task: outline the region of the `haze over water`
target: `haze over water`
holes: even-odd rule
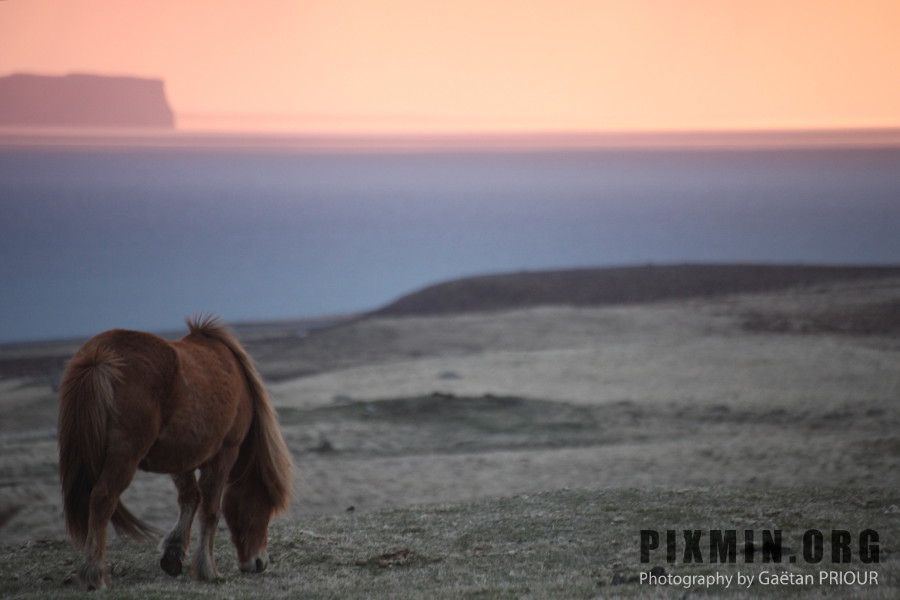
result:
[[[179,329],[183,317],[198,311],[216,312],[229,321],[289,318],[369,310],[426,285],[455,277],[493,272],[629,264],[696,262],[738,262],[864,264],[900,264],[900,148],[715,149],[596,149],[572,151],[451,151],[366,153],[159,149],[20,149],[0,151],[0,341],[92,334],[113,327],[165,330]]]

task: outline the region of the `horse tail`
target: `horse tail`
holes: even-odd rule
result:
[[[59,473],[62,490],[64,518],[69,535],[79,547],[83,546],[88,534],[91,493],[106,461],[107,427],[114,400],[115,384],[121,380],[124,362],[114,350],[95,342],[86,344],[69,362],[61,382],[58,424],[59,456]],[[117,532],[136,538],[146,538],[158,532],[137,518],[119,502],[111,520]]]
[[[243,474],[251,474],[261,484],[269,498],[273,513],[281,512],[288,507],[293,495],[292,475],[294,466],[290,453],[280,431],[277,414],[253,361],[236,338],[217,317],[201,316],[187,321],[191,333],[214,339],[226,345],[237,361],[244,374],[253,403],[253,417],[250,429],[241,449]]]

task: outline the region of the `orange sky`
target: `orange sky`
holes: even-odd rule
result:
[[[349,132],[491,131],[850,127],[899,127],[900,123],[900,4],[897,0],[286,0],[243,1],[217,0],[0,0],[0,75],[14,72],[123,74],[164,78],[181,128],[278,129]]]

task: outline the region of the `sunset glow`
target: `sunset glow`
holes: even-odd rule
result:
[[[363,133],[831,128],[900,127],[900,44],[897,40],[900,4],[893,0],[771,0],[724,2],[717,0],[464,0],[436,3],[413,0],[272,0],[262,3],[201,0],[167,3],[138,0],[5,0],[0,5],[0,75],[21,72],[52,74],[83,72],[162,78],[182,130],[240,130]]]

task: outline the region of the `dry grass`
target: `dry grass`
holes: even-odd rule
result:
[[[261,576],[242,576],[236,571],[231,547],[221,539],[216,550],[223,577],[212,583],[198,583],[184,577],[170,579],[156,567],[156,552],[152,545],[113,543],[111,562],[115,586],[102,597],[150,599],[176,597],[217,598],[455,598],[683,598],[687,592],[683,587],[640,584],[639,574],[653,568],[675,575],[757,573],[764,571],[817,574],[822,569],[878,570],[881,583],[878,587],[824,585],[768,587],[759,585],[743,590],[718,586],[691,589],[689,595],[736,598],[819,598],[824,594],[844,598],[894,598],[900,589],[900,564],[896,559],[899,530],[894,496],[881,489],[836,490],[829,488],[713,489],[567,490],[496,500],[286,520],[272,527],[270,545],[273,565]],[[651,563],[640,563],[640,529],[727,529],[782,530],[786,549],[781,563],[747,563],[740,553],[735,564],[695,563],[667,563],[664,552],[653,553]],[[0,585],[6,597],[42,599],[92,597],[79,591],[72,575],[74,556],[63,541],[34,541],[3,548],[6,558],[0,567]],[[835,524],[855,532],[871,527],[880,531],[885,562],[875,565],[861,563],[858,555],[847,565],[790,563],[789,555],[801,556],[803,531],[816,528],[829,532]]]
[[[238,576],[224,531],[217,550],[225,579],[211,584],[169,579],[157,568],[154,546],[115,542],[111,554],[116,598],[203,597],[420,598],[684,597],[684,589],[647,588],[631,581],[642,568],[636,556],[640,528],[780,528],[793,537],[807,528],[879,529],[883,539],[882,585],[876,588],[830,587],[727,590],[727,597],[897,597],[900,471],[900,344],[895,334],[858,327],[833,327],[900,300],[900,280],[883,279],[816,286],[783,292],[609,307],[534,307],[505,312],[363,320],[301,338],[291,326],[245,330],[261,369],[280,380],[270,386],[281,414],[283,430],[302,472],[299,505],[272,529],[273,567],[260,578]],[[0,591],[4,597],[80,597],[72,578],[76,556],[63,534],[56,477],[55,394],[45,372],[0,381],[0,518],[4,518]],[[131,509],[162,529],[175,521],[174,489],[166,477],[140,473],[125,497]],[[33,366],[64,354],[65,344],[2,349],[1,359],[30,359]],[[660,565],[671,573],[707,573],[716,565]],[[778,319],[813,323],[822,314],[829,327],[771,327]],[[831,565],[786,564],[783,569],[811,572]],[[760,571],[761,565],[734,565],[728,571]]]

